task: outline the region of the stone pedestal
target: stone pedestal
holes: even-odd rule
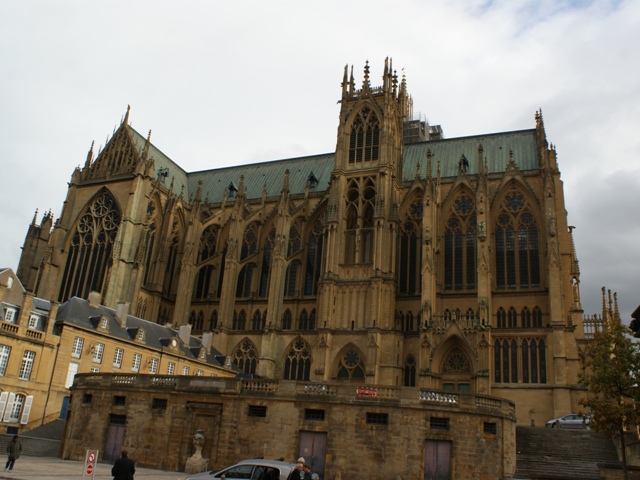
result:
[[[198,473],[206,471],[208,468],[208,459],[203,458],[201,453],[205,440],[205,438],[203,434],[203,430],[198,430],[193,436],[193,444],[195,448],[195,452],[187,461],[185,467],[185,473]]]

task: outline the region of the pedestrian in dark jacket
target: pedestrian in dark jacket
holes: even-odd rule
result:
[[[121,458],[117,459],[115,462],[111,472],[114,480],[134,480],[135,466],[134,462],[128,458],[126,449],[121,452]]]
[[[6,451],[8,455],[8,459],[5,466],[5,470],[12,471],[15,461],[19,458],[22,451],[22,446],[17,434],[15,435],[11,441],[7,444]]]

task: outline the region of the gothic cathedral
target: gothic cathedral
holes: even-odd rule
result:
[[[274,379],[355,383],[494,395],[515,401],[518,425],[540,425],[553,416],[577,410],[584,391],[577,387],[584,318],[579,297],[579,271],[554,147],[548,144],[541,112],[535,113],[535,129],[445,139],[441,128],[415,117],[405,78],[400,79],[387,59],[380,87],[371,85],[368,62],[358,89],[352,69],[344,68],[336,149],[333,153],[188,173],[129,125],[129,111],[104,148],[94,157],[93,144],[83,166],[73,172],[61,215],[54,223],[51,213],[29,226],[17,274],[27,289],[40,297],[61,303],[99,291],[103,304],[115,308],[118,302],[128,302],[135,316],[176,327],[190,323],[193,333],[213,332],[213,345],[248,375]]]

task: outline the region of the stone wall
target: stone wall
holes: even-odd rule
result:
[[[126,417],[125,432],[121,445],[140,466],[183,472],[187,459],[193,454],[192,435],[201,428],[206,438],[202,453],[213,469],[223,468],[241,459],[255,457],[296,459],[301,452],[300,441],[301,432],[327,434],[321,478],[397,478],[423,478],[425,465],[425,441],[440,442],[451,446],[450,458],[445,460],[453,478],[491,479],[512,477],[515,469],[515,410],[512,402],[494,397],[429,391],[417,388],[402,388],[323,383],[142,375],[82,374],[76,376],[63,451],[64,459],[83,460],[87,447],[105,452],[111,414]]]

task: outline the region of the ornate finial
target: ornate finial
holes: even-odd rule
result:
[[[420,163],[418,162],[416,162],[416,174],[415,176],[416,180],[420,179]]]
[[[36,209],[35,212],[32,222],[32,226],[36,226],[37,217],[38,213],[38,209]]]
[[[244,175],[241,175],[238,190],[238,196],[244,196],[245,194],[245,189],[244,182],[245,178]]]
[[[152,131],[150,129],[146,140],[145,145],[143,150],[142,159],[146,161],[148,158],[149,151],[150,147],[150,140]]]
[[[85,168],[88,168],[93,160],[93,153],[95,141],[92,141],[91,146],[88,152],[87,157],[85,164]]]
[[[284,177],[283,182],[282,192],[285,193],[285,192],[288,193],[289,191],[289,182],[290,170],[286,168]]]
[[[370,85],[370,68],[368,60],[366,60],[364,71],[363,88],[369,89]]]
[[[129,106],[128,104],[127,109],[124,119],[122,123],[127,124],[129,123],[130,108],[130,104]]]

